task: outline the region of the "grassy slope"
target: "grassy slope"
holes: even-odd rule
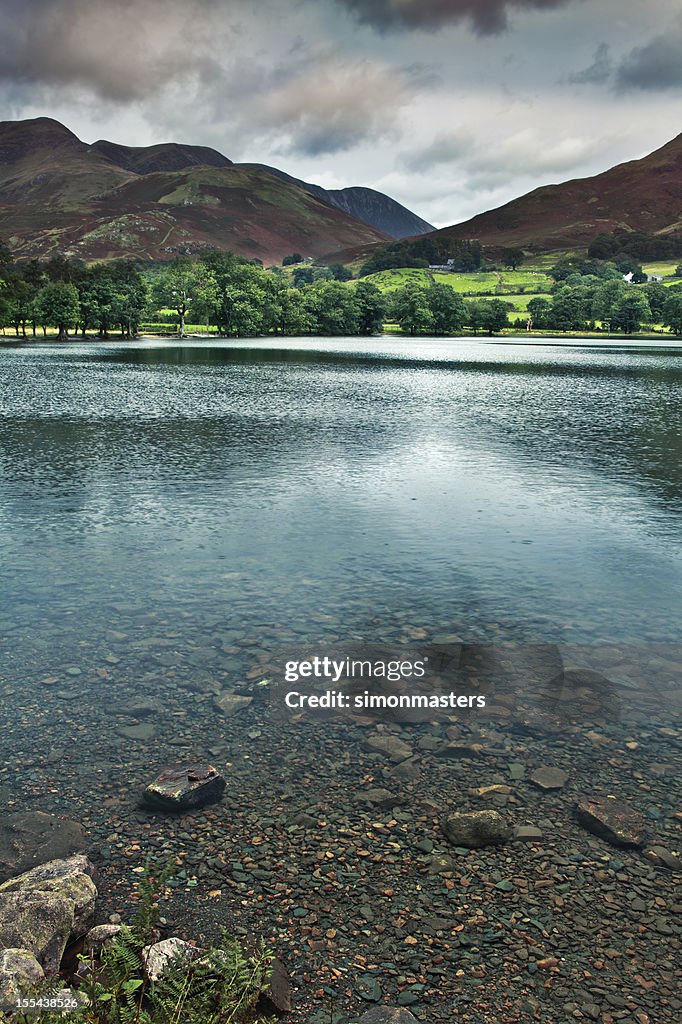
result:
[[[377,273],[364,279],[374,283],[384,292],[391,292],[411,280],[427,286],[431,280],[449,286],[465,297],[498,298],[514,306],[514,312],[510,312],[510,319],[525,319],[525,311],[531,299],[538,296],[546,296],[552,283],[551,277],[540,271],[525,270],[463,274],[431,272],[419,269],[398,268]]]

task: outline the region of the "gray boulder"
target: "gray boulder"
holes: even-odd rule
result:
[[[226,786],[225,780],[214,767],[208,764],[190,764],[172,768],[166,768],[143,791],[142,800],[145,805],[162,810],[181,811],[220,801]]]
[[[54,860],[35,868],[0,885],[0,947],[28,949],[47,972],[55,972],[58,968],[68,940],[85,933],[95,908],[97,890],[94,880],[94,867],[84,855],[77,855],[65,860]]]
[[[456,846],[473,849],[502,844],[508,839],[509,833],[507,822],[497,811],[488,809],[472,812],[462,812],[452,814],[445,818],[442,825],[445,834],[449,842]]]
[[[66,858],[84,850],[87,845],[80,824],[67,818],[41,812],[22,812],[0,817],[0,883],[16,875],[21,874],[40,864],[53,860]]]
[[[17,1000],[23,996],[34,986],[44,979],[44,971],[30,950],[22,948],[7,948],[0,951],[0,1013],[15,1010],[17,1005]]]

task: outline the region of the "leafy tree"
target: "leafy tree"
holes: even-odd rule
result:
[[[293,282],[296,287],[300,287],[305,284],[312,284],[314,280],[314,272],[312,267],[306,266],[308,267],[296,267],[293,273]]]
[[[611,310],[611,323],[612,329],[620,330],[627,334],[634,334],[640,329],[642,322],[651,322],[651,310],[645,294],[639,290],[630,290],[618,299]]]
[[[466,319],[466,309],[463,298],[448,285],[435,283],[427,289],[427,302],[433,318],[433,332],[438,335],[453,334],[460,332]]]
[[[411,335],[428,333],[433,327],[434,317],[430,306],[427,288],[415,281],[410,281],[393,292],[391,304],[391,315],[400,326],[403,331],[408,331]]]
[[[499,299],[493,299],[491,300],[480,300],[480,307],[477,311],[476,315],[479,326],[491,336],[497,333],[509,324],[507,304]]]
[[[306,292],[306,305],[316,325],[317,333],[324,335],[353,335],[358,333],[359,323],[358,311],[353,290],[338,282],[318,282]]]
[[[675,277],[682,277],[682,263],[680,263],[676,268],[673,275]]]
[[[353,276],[352,270],[339,262],[336,262],[329,265],[329,270],[334,280],[343,282],[351,280]]]
[[[157,307],[168,307],[174,309],[179,316],[179,337],[184,339],[186,315],[194,302],[201,302],[207,286],[207,280],[210,276],[210,271],[205,264],[195,264],[187,257],[178,257],[168,268],[163,271],[155,286],[154,297]]]
[[[540,297],[536,297],[529,300],[527,308],[530,317],[532,321],[532,326],[537,329],[545,329],[553,327],[553,316],[552,303],[547,299]]]
[[[370,281],[360,280],[355,287],[354,294],[358,317],[358,330],[361,335],[372,335],[381,333],[387,309],[387,303],[379,288]]]
[[[682,335],[682,291],[676,290],[668,296],[662,311],[662,321],[665,326],[669,327],[672,332],[678,336]]]
[[[36,298],[38,313],[38,319],[46,326],[56,327],[58,331],[58,340],[65,340],[68,336],[68,329],[79,321],[79,296],[75,285],[56,280],[47,284],[41,289]]]
[[[307,305],[304,293],[300,289],[292,288],[286,288],[278,292],[277,317],[276,327],[279,332],[285,335],[299,335],[309,333],[313,330],[315,322]]]
[[[282,266],[288,266],[292,265],[299,264],[303,261],[303,257],[300,253],[296,252],[284,257],[282,261]]]
[[[591,290],[584,286],[572,287],[565,285],[557,290],[553,297],[552,306],[552,326],[561,330],[584,330],[591,315]]]
[[[642,290],[648,301],[651,311],[653,322],[660,322],[666,300],[668,296],[668,290],[663,284],[656,282],[649,284]]]

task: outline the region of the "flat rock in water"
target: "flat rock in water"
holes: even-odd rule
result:
[[[235,714],[253,703],[253,697],[227,692],[216,696],[215,703],[218,709],[225,715],[230,716]]]
[[[0,883],[16,875],[21,874],[40,864],[53,860],[63,859],[84,850],[87,845],[81,827],[76,821],[41,812],[29,812],[3,816],[0,820]]]
[[[57,971],[68,940],[80,936],[86,931],[95,909],[97,889],[93,880],[95,872],[94,867],[83,854],[63,860],[55,860],[39,866],[0,885],[0,947],[28,949],[47,972]]]
[[[44,971],[30,950],[19,948],[5,948],[0,953],[0,1013],[8,1013],[16,1009],[17,1001],[33,987],[44,979]]]
[[[405,1008],[395,1007],[385,1007],[375,1007],[366,1012],[359,1020],[359,1024],[418,1024],[417,1020],[411,1012]]]
[[[614,845],[622,847],[640,847],[645,843],[646,827],[644,816],[618,799],[611,797],[580,797],[575,806],[577,819],[588,831]]]
[[[227,784],[224,779],[213,766],[206,764],[191,764],[177,767],[164,769],[144,790],[142,795],[143,803],[154,808],[175,811],[179,811],[203,806],[220,800]]]
[[[558,768],[542,766],[533,771],[528,779],[537,787],[544,790],[553,790],[562,789],[565,785],[569,777],[568,773]]]
[[[470,849],[474,849],[502,844],[507,840],[509,832],[506,820],[495,810],[488,809],[472,812],[454,813],[445,818],[442,825],[444,833],[451,844]]]
[[[358,802],[386,809],[396,806],[405,802],[404,798],[396,795],[386,789],[377,787],[366,790],[363,790],[358,793],[357,798]]]
[[[397,736],[389,734],[380,734],[368,737],[365,743],[365,749],[373,753],[378,753],[384,755],[391,761],[396,764],[411,758],[413,754],[412,748]]]
[[[517,841],[527,841],[529,842],[542,840],[543,836],[542,830],[534,826],[518,826],[513,829],[512,838]]]

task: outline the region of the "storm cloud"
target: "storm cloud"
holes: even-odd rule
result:
[[[16,82],[85,87],[103,98],[125,103],[160,91],[168,83],[196,74],[207,74],[211,67],[211,48],[215,30],[215,17],[224,6],[217,0],[145,0],[141,3],[130,0],[57,0],[30,0],[1,0],[2,38],[0,45],[0,77]]]
[[[508,28],[508,14],[511,9],[551,10],[572,3],[576,0],[338,0],[355,14],[359,20],[381,30],[405,28],[435,30],[449,23],[467,20],[477,33],[484,34],[498,33]]]
[[[644,46],[634,48],[624,59],[618,67],[616,82],[619,87],[626,89],[655,90],[664,90],[682,87],[682,21],[675,28],[670,31],[657,36]]]

